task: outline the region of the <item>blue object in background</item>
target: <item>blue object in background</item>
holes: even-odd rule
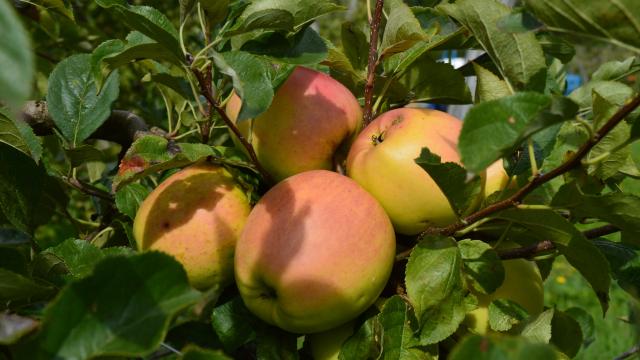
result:
[[[582,79],[579,75],[575,74],[572,74],[568,73],[566,77],[566,86],[565,93],[563,94],[567,95],[577,88],[582,85]]]

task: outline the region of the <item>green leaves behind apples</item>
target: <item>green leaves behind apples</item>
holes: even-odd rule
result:
[[[85,358],[110,355],[129,356],[143,356],[153,351],[161,342],[171,319],[177,312],[194,303],[200,298],[199,293],[189,287],[186,275],[180,264],[168,255],[153,252],[127,257],[109,257],[98,264],[92,275],[73,282],[63,289],[56,300],[46,309],[41,330],[31,341],[21,344],[18,350],[18,357],[33,359],[48,359],[55,355],[62,358]]]
[[[310,26],[294,34],[288,35],[278,32],[269,32],[246,42],[241,46],[240,50],[259,55],[269,56],[277,61],[289,64],[306,65],[313,65],[325,60],[328,55],[328,49],[325,40]]]
[[[143,200],[147,197],[150,192],[148,188],[140,184],[135,183],[131,183],[119,189],[121,190],[116,192],[115,201],[117,207],[120,212],[128,216],[132,219],[134,219],[138,209]]]
[[[233,360],[220,351],[213,350],[201,348],[194,345],[190,345],[182,350],[182,355],[181,360]]]
[[[36,136],[31,128],[23,121],[18,120],[6,109],[0,108],[0,141],[15,148],[16,149],[33,158],[37,163],[42,155],[42,145],[40,141]]]
[[[443,4],[437,7],[461,23],[472,32],[476,39],[489,55],[500,71],[503,78],[510,86],[511,91],[518,90],[527,90],[542,91],[545,85],[546,77],[546,65],[543,51],[535,36],[532,32],[518,33],[508,33],[498,27],[498,23],[501,19],[510,14],[510,8],[496,0],[465,0],[458,1],[453,4]]]
[[[574,117],[578,109],[577,105],[567,98],[530,92],[525,92],[506,97],[481,103],[472,108],[465,118],[460,136],[458,145],[462,161],[468,170],[478,173],[498,159],[509,155],[528,137],[548,127]]]
[[[476,291],[480,293],[488,294],[492,293],[500,287],[504,280],[505,274],[504,268],[497,252],[488,244],[482,241],[476,240],[467,240],[458,241],[458,245],[463,262],[463,271],[468,284]]]
[[[525,0],[524,4],[545,24],[548,30],[573,36],[580,35],[584,36],[585,43],[592,42],[594,38],[626,48],[636,52],[640,52],[640,40],[637,35],[640,21],[640,10],[634,0],[615,0],[595,1],[565,0]]]
[[[488,308],[489,318],[489,324],[491,328],[496,331],[507,331],[524,320],[528,317],[528,312],[521,306],[517,303],[506,299],[496,299],[490,303]]]
[[[13,227],[26,233],[32,233],[38,225],[46,223],[52,214],[57,203],[62,204],[66,202],[62,192],[57,183],[48,176],[43,165],[37,165],[33,160],[17,150],[1,142],[0,145],[0,212]]]
[[[640,247],[630,244],[617,243],[605,240],[594,240],[595,244],[607,259],[611,266],[612,275],[623,289],[636,298],[640,298]]]
[[[467,292],[464,288],[462,274],[462,259],[456,243],[452,238],[444,237],[425,237],[412,252],[407,265],[405,278],[407,294],[415,310],[416,316],[420,325],[419,342],[422,345],[434,344],[446,338],[456,330],[464,318],[467,311],[474,306],[475,298],[467,296]]]
[[[270,30],[288,33],[297,31],[316,18],[325,14],[344,9],[344,8],[328,0],[258,0],[252,2],[244,10],[237,20],[235,25],[227,32],[227,35],[236,35],[246,33],[255,30]]]
[[[127,184],[150,174],[161,171],[184,166],[191,164],[208,157],[220,158],[222,154],[214,148],[203,144],[187,143],[177,143],[166,139],[160,136],[151,135],[140,138],[133,143],[126,153],[119,166],[119,170],[113,181],[113,189],[117,191],[123,186]],[[130,196],[122,193],[120,200],[121,210],[130,215],[132,208],[130,204],[125,204],[124,196]]]
[[[112,11],[115,15],[129,27],[142,33],[164,47],[173,54],[176,59],[183,60],[184,58],[179,42],[179,36],[178,32],[169,19],[163,14],[155,8],[148,6],[138,6],[128,5],[124,0],[96,0],[97,4]]]
[[[241,121],[255,117],[267,110],[271,103],[274,95],[273,89],[269,75],[269,65],[264,61],[255,56],[245,52],[235,51],[213,55],[216,67],[223,73],[229,76],[233,81],[234,90],[242,100],[242,105],[236,121]]]
[[[550,210],[526,209],[509,209],[496,214],[496,218],[506,220],[522,226],[530,230],[533,235],[538,236],[540,240],[551,240],[562,255],[566,257],[570,264],[578,270],[590,284],[600,302],[603,312],[607,311],[609,298],[608,293],[610,285],[609,265],[606,259],[594,244],[585,238],[583,234],[561,216]]]
[[[117,98],[119,94],[119,78],[116,72],[112,73],[106,80],[102,90],[99,94],[96,83],[91,67],[91,54],[78,54],[65,59],[56,66],[49,79],[47,102],[50,114],[57,127],[72,147],[79,145],[104,123],[111,113],[111,105]]]
[[[543,359],[559,359],[552,347],[546,344],[533,342],[523,337],[503,336],[493,335],[487,336],[471,335],[458,343],[451,353],[449,359],[454,360],[476,359],[481,360],[507,359],[514,360]]]
[[[418,42],[426,39],[427,37],[422,28],[420,23],[411,10],[402,0],[389,0],[384,2],[384,9],[388,15],[383,35],[382,42],[380,46],[381,52],[381,56],[386,56],[406,50]]]
[[[4,303],[29,301],[46,299],[52,295],[55,291],[54,287],[49,283],[36,279],[32,278],[25,274],[21,274],[8,269],[0,268],[0,300],[3,304],[0,308],[5,308],[6,304]]]
[[[2,71],[0,71],[0,103],[6,103],[13,108],[19,107],[24,100],[30,95],[32,87],[32,80],[34,76],[34,60],[31,43],[27,33],[21,23],[10,2],[3,0],[0,4],[0,64],[2,64]]]
[[[415,159],[416,164],[423,168],[435,182],[445,195],[455,212],[461,217],[477,197],[481,189],[481,182],[479,177],[475,177],[467,182],[467,174],[466,170],[457,164],[452,162],[441,163],[441,157],[430,152],[428,148],[423,148],[419,157]]]

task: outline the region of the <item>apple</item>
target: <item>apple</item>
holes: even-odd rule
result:
[[[239,130],[252,145],[261,164],[277,181],[301,172],[317,169],[332,169],[335,161],[340,161],[340,157],[344,158],[349,145],[362,126],[362,110],[357,100],[352,93],[338,81],[323,73],[303,67],[297,67],[277,91],[268,110],[255,118],[237,123]],[[235,122],[240,111],[242,100],[234,93],[226,105],[226,113]]]
[[[357,182],[379,201],[389,216],[397,232],[407,235],[415,235],[431,225],[444,226],[456,221],[457,217],[447,199],[435,182],[431,178],[415,161],[420,154],[423,147],[428,147],[431,152],[440,156],[442,161],[460,163],[460,157],[456,147],[462,124],[460,120],[446,113],[435,110],[412,108],[400,108],[384,113],[373,121],[361,132],[352,145],[347,158],[347,174]]]
[[[312,356],[314,360],[338,360],[343,343],[354,333],[354,325],[351,321],[338,327],[319,333],[311,334],[307,337],[309,341]]]
[[[269,190],[256,205],[249,216],[236,248],[235,261],[235,278],[241,296],[247,308],[262,320],[293,333],[316,333],[333,328],[352,320],[374,303],[383,289],[390,275],[395,255],[395,236],[391,222],[378,202],[352,180],[339,174],[324,170],[313,170],[289,177]]]
[[[139,250],[156,250],[169,254],[182,264],[185,269],[191,284],[198,289],[205,289],[215,285],[227,285],[233,281],[233,270],[234,248],[251,209],[249,201],[244,191],[234,180],[233,176],[223,167],[205,163],[199,163],[186,168],[170,176],[148,195],[140,206],[134,221],[133,232]]]
[[[509,177],[507,173],[504,168],[503,161],[499,160],[490,165],[486,170],[486,178],[483,191],[483,198],[487,199],[486,198],[492,194],[505,188],[509,182]]]
[[[543,282],[539,271],[535,262],[523,259],[513,259],[502,261],[505,271],[505,277],[503,283],[496,291],[489,295],[483,294],[475,294],[478,298],[478,308],[468,313],[465,319],[465,323],[472,332],[483,335],[487,333],[490,329],[489,322],[489,313],[488,306],[493,300],[500,299],[505,299],[516,302],[524,308],[528,312],[531,317],[535,317],[543,311],[544,307],[544,299]]]

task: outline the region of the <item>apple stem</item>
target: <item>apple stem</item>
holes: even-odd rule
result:
[[[377,45],[378,47],[378,36],[382,13],[384,0],[377,0],[374,15],[370,22],[370,42],[367,71],[368,71],[364,92],[363,130],[372,120],[373,118],[373,98],[375,79],[375,70],[379,62]]]

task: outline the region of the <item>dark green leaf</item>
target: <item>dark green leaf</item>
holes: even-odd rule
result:
[[[203,144],[177,143],[168,140],[160,136],[150,135],[138,139],[131,146],[121,161],[118,173],[113,181],[113,188],[116,192],[123,186],[136,180],[153,173],[174,168],[185,166],[211,156],[215,157],[220,155],[214,148]]]
[[[422,29],[420,23],[411,10],[402,0],[387,0],[384,4],[385,11],[388,15],[380,47],[382,56],[387,56],[394,53],[401,52],[411,47],[418,42],[426,39],[426,35]]]
[[[210,25],[214,25],[225,19],[228,12],[228,9],[230,0],[198,0],[201,6],[206,12]]]
[[[105,160],[105,154],[93,146],[87,144],[83,144],[77,147],[69,149],[65,149],[65,152],[69,160],[72,167],[77,167],[91,161],[101,161]]]
[[[568,62],[572,60],[575,55],[576,51],[572,44],[568,42],[563,39],[552,34],[546,33],[539,33],[536,37],[541,45],[543,50],[546,55],[552,56],[560,60],[563,64],[567,64]]]
[[[274,93],[269,76],[268,64],[257,57],[249,53],[238,51],[215,54],[214,59],[217,69],[232,78],[234,89],[243,102],[241,109],[236,121],[240,121],[253,118],[257,116],[268,109],[273,99]]]
[[[314,65],[323,61],[327,58],[328,54],[327,44],[313,28],[308,27],[292,36],[286,36],[280,33],[274,32],[267,33],[257,38],[250,40],[242,45],[241,50],[255,54],[268,56],[274,58],[275,60],[289,64],[306,65]]]
[[[428,148],[423,148],[419,157],[415,159],[416,164],[423,168],[435,182],[447,198],[454,211],[459,215],[463,215],[464,213],[479,195],[481,188],[481,182],[479,177],[474,177],[471,181],[467,181],[467,174],[466,170],[456,163],[451,162],[441,163],[441,157],[430,152]]]
[[[405,101],[445,103],[452,104],[463,104],[471,102],[471,94],[462,74],[462,73],[456,70],[449,64],[434,61],[427,54],[414,61],[412,65],[406,68],[402,75],[398,77],[398,82],[404,87],[406,94]]]
[[[117,72],[112,73],[105,83],[99,95],[91,67],[91,54],[81,54],[69,57],[57,64],[49,79],[47,98],[48,109],[56,126],[73,147],[79,145],[104,123],[111,113],[111,105],[117,98],[119,94],[119,78]]]
[[[551,343],[563,353],[572,358],[577,354],[582,344],[583,337],[582,336],[581,328],[577,321],[570,316],[560,311],[555,310],[552,322],[552,332]]]
[[[601,1],[569,0],[525,0],[524,4],[543,22],[547,25],[547,30],[574,36],[583,34],[586,44],[590,44],[595,39],[614,44],[636,52],[640,52],[640,39],[637,35],[640,21],[640,10],[635,0]]]
[[[511,13],[508,7],[496,0],[464,0],[451,4],[442,4],[438,8],[457,20],[470,30],[481,45],[487,52],[513,90],[528,90],[543,91],[546,77],[546,64],[542,49],[532,32],[528,32],[515,34],[502,31],[497,24],[500,20]]]
[[[49,284],[25,276],[6,269],[0,268],[0,301],[4,302],[13,301],[32,300],[43,299],[49,296],[54,292],[54,288]]]
[[[558,359],[554,349],[549,345],[530,341],[523,337],[501,336],[495,335],[482,337],[478,335],[472,335],[461,341],[452,351],[448,360],[466,360],[470,359],[479,360],[494,360],[498,359],[521,360],[540,359],[551,360]]]
[[[499,331],[507,331],[527,318],[529,314],[524,308],[517,303],[506,299],[496,299],[490,303],[488,308],[489,316],[489,323],[492,330]]]
[[[35,135],[32,129],[23,121],[18,120],[6,109],[0,108],[0,142],[2,142],[13,147],[31,157],[38,163],[42,154],[42,145],[40,141]]]
[[[575,103],[565,97],[543,95],[539,93],[523,92],[515,95],[481,103],[472,108],[466,116],[460,136],[458,145],[462,161],[468,170],[478,173],[500,158],[508,156],[528,137],[545,128],[574,117],[578,109]]]
[[[362,70],[366,69],[368,62],[369,43],[365,34],[354,22],[346,22],[342,24],[341,33],[341,42],[343,51],[353,68],[357,70]]]
[[[417,360],[427,358],[422,350],[418,347],[418,341],[414,334],[417,327],[417,321],[413,313],[407,303],[400,296],[393,296],[385,302],[380,314],[378,316],[380,324],[383,330],[382,347],[382,355],[381,359],[404,359],[408,360],[413,359]]]
[[[356,329],[355,333],[343,343],[339,356],[339,360],[359,360],[378,359],[382,352],[380,341],[383,332],[378,316],[373,316],[364,321],[360,327]]]
[[[232,358],[228,357],[222,352],[218,350],[213,350],[201,348],[194,345],[190,345],[182,350],[182,356],[179,358],[182,360],[231,360]]]
[[[524,11],[514,11],[514,12],[498,20],[496,24],[499,29],[505,31],[505,32],[516,33],[526,32],[538,29],[544,25],[539,21],[528,12]]]
[[[19,20],[20,18],[15,12],[9,1],[0,1],[0,64],[2,64],[2,71],[0,71],[0,103],[6,102],[13,108],[18,108],[25,99],[31,94],[32,88],[32,82],[34,75],[34,58],[31,43],[27,33]]]
[[[572,318],[577,321],[581,329],[581,332],[583,336],[583,340],[584,345],[586,345],[594,340],[595,330],[595,325],[594,320],[592,315],[584,309],[579,307],[573,307],[564,311],[564,313]],[[604,250],[603,252],[606,257],[606,253]],[[608,257],[608,259],[611,264],[611,261]],[[599,247],[601,250],[602,252],[602,247]]]
[[[463,262],[463,271],[468,282],[475,291],[486,294],[491,294],[500,287],[504,280],[505,276],[505,271],[501,261],[496,251],[488,244],[482,241],[476,240],[463,240],[458,242],[458,245]]]
[[[256,338],[256,334],[255,330],[260,321],[248,310],[239,296],[237,296],[228,301],[215,307],[211,316],[211,323],[215,331],[227,352],[232,353],[241,346]]]
[[[603,240],[595,240],[594,243],[606,257],[610,264],[613,277],[623,289],[636,298],[640,298],[640,248],[631,245]],[[590,334],[585,334],[587,338]]]
[[[86,358],[111,355],[135,357],[149,354],[158,346],[164,337],[171,319],[177,312],[194,303],[200,298],[199,293],[189,287],[186,274],[180,264],[168,255],[152,252],[129,257],[109,257],[98,264],[92,275],[72,283],[63,290],[55,301],[46,310],[41,330],[31,341],[21,344],[18,350],[18,357],[33,359],[49,359],[53,356],[64,358]]]
[[[436,344],[451,335],[458,327],[464,318],[468,307],[466,302],[462,276],[462,258],[453,238],[441,237],[425,237],[412,252],[407,265],[405,278],[407,294],[413,306],[420,325],[420,345]]]
[[[148,188],[140,184],[132,183],[119,189],[116,193],[115,200],[118,210],[132,219],[134,219],[138,209],[143,200],[147,197],[150,192]]]
[[[583,234],[564,218],[551,210],[525,209],[512,209],[500,212],[496,217],[522,225],[528,229],[542,240],[551,240],[562,255],[564,255],[571,265],[577,269],[591,285],[601,305],[604,314],[607,310],[609,298],[608,294],[610,285],[609,264],[604,256],[593,243],[586,239]]]
[[[155,8],[148,6],[136,6],[128,5],[120,0],[95,0],[99,5],[110,10],[131,29],[136,30],[152,39],[167,49],[178,59],[183,60],[183,56],[179,41],[179,36],[178,32],[167,17]]]
[[[256,330],[256,354],[257,360],[296,360],[300,358],[297,351],[297,336],[291,333],[286,332],[278,328],[266,325],[267,324],[261,323]]]

